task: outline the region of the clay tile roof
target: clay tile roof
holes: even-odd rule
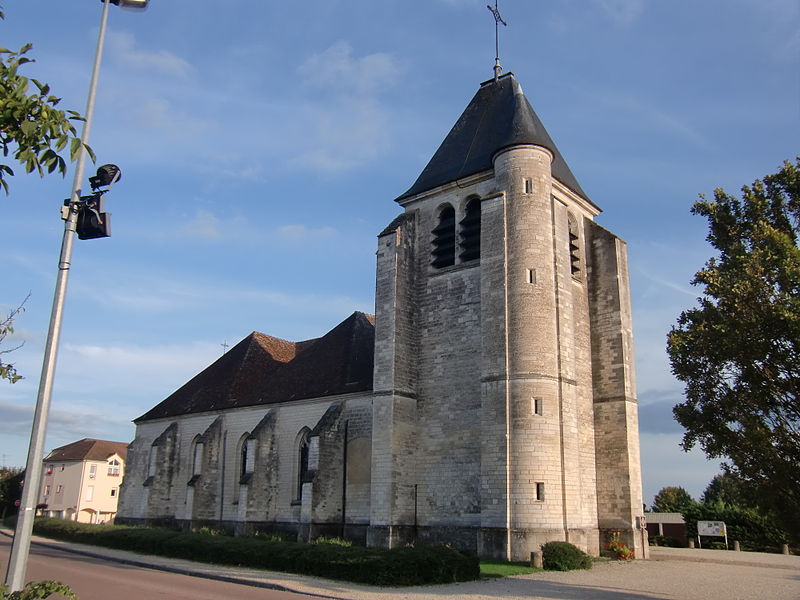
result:
[[[127,457],[127,443],[86,438],[58,448],[51,451],[44,460],[50,462],[77,460],[105,460],[115,454],[119,455],[124,461]]]
[[[322,337],[300,342],[292,342],[260,333],[253,332],[213,363],[152,409],[133,421],[138,422],[213,410],[223,410],[246,406],[271,404],[301,399],[372,390],[374,344],[374,316],[356,312]]]
[[[398,202],[425,191],[493,168],[493,158],[498,151],[518,144],[531,144],[548,148],[554,155],[551,172],[556,179],[584,198],[588,198],[528,101],[512,73],[508,73],[497,79],[484,82],[425,168],[410,189],[395,200]]]

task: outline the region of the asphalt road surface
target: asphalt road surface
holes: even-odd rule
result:
[[[225,599],[248,600],[309,600],[309,596],[194,577],[120,564],[40,546],[32,544],[27,571],[27,581],[55,580],[66,584],[83,600],[216,600]],[[4,536],[0,536],[0,562],[4,577],[12,540]]]

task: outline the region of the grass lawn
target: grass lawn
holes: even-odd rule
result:
[[[529,562],[510,562],[502,561],[480,560],[480,575],[482,579],[497,578],[541,572],[542,569],[531,567]]]

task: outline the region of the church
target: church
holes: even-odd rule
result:
[[[629,282],[625,242],[594,222],[601,209],[588,198],[511,73],[501,74],[496,67],[495,76],[481,86],[414,184],[395,200],[403,211],[377,236],[375,315],[354,313],[320,338],[293,342],[254,332],[137,420],[119,504],[117,523],[217,527],[242,535],[269,532],[300,540],[335,535],[380,548],[414,543],[446,543],[489,557],[526,561],[544,542],[563,539],[597,556],[614,531],[644,559],[647,547],[643,512]]]

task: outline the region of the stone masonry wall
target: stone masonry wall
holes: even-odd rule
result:
[[[376,285],[376,332],[370,461],[370,511],[367,541],[368,545],[389,547],[411,541],[414,522],[414,486],[416,482],[417,398],[418,390],[416,383],[418,368],[416,357],[419,349],[418,308],[415,301],[416,274],[413,268],[416,244],[417,213],[410,211],[396,219],[378,238]]]
[[[636,395],[632,335],[632,321],[625,244],[615,236],[593,223],[587,230],[590,247],[589,264],[590,301],[593,329],[592,343],[595,427],[599,527],[603,532],[622,531],[624,539],[637,551],[637,557],[644,557],[647,550],[637,529],[637,516],[642,514],[642,496],[638,430],[638,415]]]

